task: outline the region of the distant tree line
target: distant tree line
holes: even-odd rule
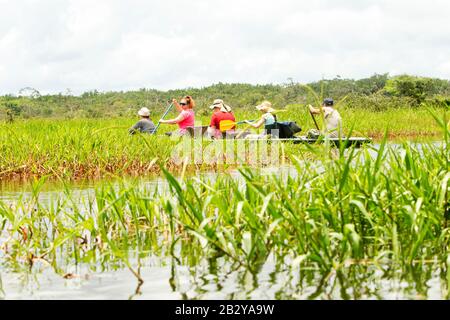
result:
[[[18,96],[10,95],[0,96],[0,119],[10,122],[17,118],[51,117],[60,118],[89,118],[122,117],[134,116],[138,108],[145,106],[150,108],[156,113],[162,112],[171,98],[180,98],[187,94],[192,96],[196,99],[199,113],[210,113],[207,108],[214,99],[221,98],[236,109],[252,107],[264,100],[271,100],[276,107],[283,107],[290,104],[316,103],[311,90],[321,97],[331,97],[337,100],[345,98],[345,106],[352,108],[362,107],[381,111],[387,108],[408,107],[418,107],[422,103],[426,101],[445,106],[450,106],[450,81],[441,79],[403,75],[391,77],[387,74],[376,74],[370,77],[358,80],[348,79],[343,79],[338,76],[333,79],[326,79],[307,84],[312,90],[299,83],[295,83],[290,77],[285,84],[252,85],[241,83],[230,84],[220,83],[208,87],[177,90],[162,91],[151,89],[142,89],[137,91],[121,92],[102,92],[95,91],[87,92],[79,96],[72,95],[70,91],[54,95],[42,95],[36,90],[32,88],[23,88]]]

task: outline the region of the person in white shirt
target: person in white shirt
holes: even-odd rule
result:
[[[334,102],[332,98],[328,98],[323,101],[322,109],[324,113],[325,127],[326,132],[323,133],[330,137],[336,138],[343,137],[342,126],[342,119],[338,111],[334,107]],[[317,115],[321,113],[321,110],[319,108],[315,108],[309,105],[310,112]]]

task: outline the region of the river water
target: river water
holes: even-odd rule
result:
[[[80,264],[69,267],[68,271],[73,277],[66,279],[55,273],[51,267],[42,262],[36,263],[31,273],[26,270],[12,270],[3,259],[3,255],[0,249],[0,298],[9,299],[205,299],[391,299],[442,299],[445,294],[442,283],[442,274],[437,263],[430,263],[413,270],[406,275],[378,267],[357,265],[349,267],[341,274],[329,274],[325,280],[318,270],[308,269],[288,270],[278,267],[277,258],[270,256],[256,275],[247,270],[235,266],[223,257],[213,261],[204,259],[194,266],[181,258],[151,256],[140,260],[140,275],[145,282],[139,287],[136,277],[124,266],[95,266]],[[30,184],[6,184],[0,182],[0,201],[12,207],[19,198],[25,199],[32,196],[32,188]],[[88,182],[72,183],[69,188],[71,197],[77,199],[93,197],[95,189],[104,184],[115,185],[116,181]],[[64,185],[56,183],[47,183],[40,189],[39,200],[41,204],[49,204],[65,195]],[[163,179],[155,177],[154,179],[131,179],[132,183],[138,184],[144,188],[156,188],[162,192],[168,186]],[[295,168],[288,166],[281,168],[268,168],[262,170],[262,174],[281,174],[296,175]],[[203,177],[214,179],[217,173],[202,173]],[[238,170],[229,173],[239,179]],[[371,151],[376,157],[376,147]],[[0,245],[5,239],[0,237]]]
[[[431,273],[427,270],[418,270],[419,276],[403,278],[401,273],[386,274],[385,271],[374,268],[358,266],[350,268],[343,274],[331,274],[324,284],[322,275],[314,270],[279,270],[273,260],[269,259],[257,274],[253,274],[243,269],[234,269],[228,261],[215,261],[212,268],[212,262],[206,261],[194,267],[181,265],[172,259],[162,259],[154,257],[145,260],[141,268],[141,276],[145,283],[139,287],[136,278],[127,269],[94,272],[87,266],[79,266],[73,270],[77,276],[72,279],[65,279],[55,274],[50,267],[31,273],[13,273],[1,272],[2,289],[0,291],[5,299],[35,299],[70,300],[87,299],[100,300],[104,299],[113,300],[133,299],[158,300],[201,299],[238,300],[255,299],[259,300],[276,299],[368,299],[443,299],[442,283],[436,266],[430,266]],[[425,280],[423,274],[429,274]]]

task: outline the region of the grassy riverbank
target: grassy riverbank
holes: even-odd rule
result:
[[[46,204],[39,201],[40,184],[36,184],[31,197],[17,201],[13,204],[0,203],[0,219],[2,246],[2,269],[25,272],[45,266],[64,278],[80,276],[71,273],[75,264],[87,265],[97,271],[107,265],[128,269],[134,274],[139,284],[143,284],[140,260],[153,255],[173,257],[179,265],[199,266],[207,261],[212,269],[215,262],[225,263],[232,270],[246,270],[256,276],[269,259],[281,270],[297,273],[301,278],[310,273],[318,275],[321,281],[315,284],[319,292],[350,271],[358,273],[362,271],[351,266],[368,266],[381,272],[394,272],[405,276],[433,265],[433,274],[438,274],[441,298],[449,298],[450,280],[448,275],[450,264],[448,249],[450,242],[449,220],[450,162],[448,146],[449,132],[445,132],[443,144],[423,144],[420,148],[407,143],[400,147],[391,147],[382,143],[379,152],[374,155],[370,149],[354,150],[332,161],[323,154],[317,154],[317,161],[305,162],[292,158],[297,174],[262,175],[255,169],[241,169],[239,180],[224,173],[214,179],[196,178],[175,179],[168,171],[164,172],[166,186],[149,188],[127,183],[97,188],[94,194],[81,199],[74,198],[69,188],[59,200]],[[414,293],[427,297],[426,277],[421,277]],[[346,295],[354,300],[364,296],[363,289],[354,284],[353,290]],[[285,294],[283,298],[293,298],[302,291],[300,286]],[[313,293],[309,298],[320,297]]]
[[[17,121],[12,124],[2,124],[0,132],[0,179],[20,180],[48,176],[65,179],[94,179],[127,175],[143,175],[158,172],[161,165],[173,171],[182,170],[182,165],[173,161],[171,155],[178,142],[164,136],[165,132],[176,128],[172,126],[162,126],[159,133],[163,136],[129,136],[127,130],[135,121],[135,119],[117,119],[37,120]],[[371,137],[379,140],[388,129],[389,139],[418,140],[440,139],[441,129],[428,110],[424,108],[412,108],[392,109],[381,112],[357,109],[342,108],[340,111],[344,119],[345,131],[347,135],[353,128],[353,135]],[[314,128],[314,124],[305,106],[291,105],[286,108],[287,112],[279,113],[280,121],[292,120],[301,125],[305,132],[310,128]],[[197,122],[204,125],[209,123],[209,111],[198,110]],[[255,112],[236,112],[237,119],[254,119],[260,116]],[[217,169],[216,164],[188,166],[187,170]],[[286,144],[285,153],[298,153],[302,147]],[[434,112],[441,118],[449,111],[437,108]]]

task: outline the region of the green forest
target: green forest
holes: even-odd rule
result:
[[[345,106],[349,108],[365,108],[371,111],[381,111],[389,109],[406,107],[411,108],[418,107],[424,102],[446,107],[450,106],[450,81],[441,79],[407,75],[391,76],[387,74],[376,74],[368,78],[356,80],[352,79],[344,79],[338,76],[333,79],[326,79],[307,84],[311,89],[310,91],[305,85],[295,82],[290,77],[286,83],[280,84],[255,85],[240,83],[231,84],[221,83],[201,88],[189,88],[176,90],[162,91],[144,88],[137,91],[119,92],[103,92],[93,91],[84,93],[78,96],[72,95],[68,89],[66,93],[47,95],[41,95],[38,90],[31,88],[24,88],[16,95],[6,95],[0,96],[0,121],[12,122],[16,119],[43,118],[59,118],[63,119],[84,118],[110,118],[134,116],[137,109],[143,106],[149,107],[156,114],[160,113],[167,105],[168,99],[191,95],[197,102],[197,112],[201,115],[206,115],[210,111],[206,108],[216,97],[224,100],[234,108],[249,108],[259,103],[263,100],[270,100],[277,107],[282,107],[291,104],[315,103],[311,93],[313,89],[319,97],[331,97],[337,100],[345,98]]]

